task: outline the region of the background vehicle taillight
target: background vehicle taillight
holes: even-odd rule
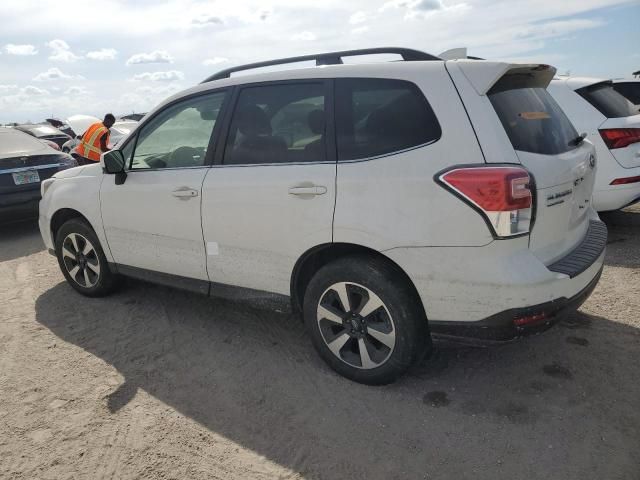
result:
[[[614,179],[614,180],[610,182],[610,185],[626,185],[636,183],[640,183],[640,176],[636,176],[632,177],[626,177]]]
[[[533,199],[531,189],[531,179],[529,173],[522,167],[488,167],[457,168],[442,174],[439,178],[440,182],[458,195],[482,214],[493,230],[495,237],[506,238],[529,233],[531,226]]]
[[[614,128],[612,129],[601,129],[599,132],[603,140],[609,149],[623,148],[635,143],[640,142],[640,128]]]

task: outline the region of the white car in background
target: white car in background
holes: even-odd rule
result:
[[[548,88],[549,92],[565,112],[578,131],[586,133],[589,140],[596,146],[598,167],[594,192],[594,205],[597,211],[610,211],[620,209],[640,201],[640,113],[637,106],[632,103],[615,88],[613,81],[594,78],[559,76],[552,81]]]
[[[76,136],[67,142],[62,147],[62,152],[71,153],[80,142],[79,138],[87,129],[91,124],[102,121],[96,117],[85,115],[76,115],[66,119],[67,124],[72,128]],[[127,121],[116,121],[110,130],[110,148],[114,147],[138,125],[138,122],[129,120]]]

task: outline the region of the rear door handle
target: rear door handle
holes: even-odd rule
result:
[[[289,194],[299,196],[311,196],[322,195],[327,192],[327,188],[323,186],[317,186],[306,186],[292,187],[288,189]]]
[[[185,200],[190,198],[197,197],[199,194],[198,190],[190,188],[191,187],[181,187],[173,191],[172,194],[175,197]]]

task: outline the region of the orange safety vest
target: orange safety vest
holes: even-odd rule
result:
[[[107,135],[106,142],[108,145],[109,139],[109,129],[107,129],[101,121],[90,126],[83,135],[80,143],[76,148],[76,153],[87,159],[98,162],[102,153],[100,142],[101,137],[106,133]]]

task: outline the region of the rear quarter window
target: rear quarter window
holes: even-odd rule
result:
[[[551,96],[545,88],[508,88],[498,82],[489,92],[488,96],[515,150],[550,155],[559,154],[574,149],[573,142],[579,135],[563,111]]]
[[[637,107],[640,107],[640,82],[621,82],[619,83],[615,83],[612,85],[614,89]]]
[[[351,78],[336,80],[336,123],[338,160],[355,160],[375,157],[396,152],[434,142],[441,137],[441,129],[434,112],[420,89],[413,83],[401,80],[387,79]]]
[[[606,82],[593,85],[576,90],[576,92],[603,114],[606,118],[618,118],[636,115],[638,112],[636,107],[624,96],[615,90],[611,82]]]

